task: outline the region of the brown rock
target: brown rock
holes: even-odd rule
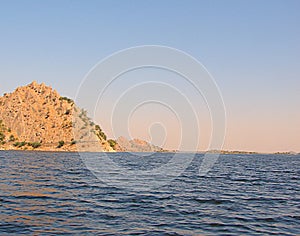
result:
[[[3,127],[0,131],[5,137],[0,146],[3,149],[32,149],[32,146],[26,145],[19,147],[14,146],[15,142],[39,143],[42,145],[36,149],[40,150],[69,151],[76,151],[75,141],[80,144],[80,140],[75,140],[73,126],[74,118],[80,110],[76,106],[72,100],[61,96],[56,91],[43,83],[39,85],[35,80],[27,86],[17,88],[14,92],[6,94],[0,98],[0,118]],[[97,138],[92,140],[99,142],[103,151],[114,151],[103,137],[96,136],[95,131],[95,126],[84,113],[80,119],[85,123],[85,127],[82,131],[90,130]],[[59,148],[56,147],[60,141],[65,143]],[[9,138],[12,134],[14,138],[13,142]]]

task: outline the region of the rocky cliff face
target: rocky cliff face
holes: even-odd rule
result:
[[[89,135],[94,141],[98,142],[103,151],[113,151],[100,127],[95,125],[87,116],[85,112],[77,107],[72,100],[61,96],[54,90],[51,87],[33,82],[26,86],[17,88],[13,93],[5,94],[0,99],[0,148],[5,149],[27,149],[50,150],[56,150],[75,151],[77,145],[85,136]],[[78,127],[75,131],[76,135],[74,135],[74,125]],[[87,134],[86,130],[90,131]],[[82,125],[82,127],[77,126]]]

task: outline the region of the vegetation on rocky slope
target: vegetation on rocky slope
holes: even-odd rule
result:
[[[0,149],[10,150],[14,149],[29,150],[72,151],[135,151],[141,152],[144,151],[161,151],[163,150],[142,140],[135,139],[130,141],[122,137],[116,140],[111,139],[107,140],[107,136],[100,126],[96,124],[89,118],[86,110],[78,108],[72,99],[60,95],[50,87],[43,84],[39,84],[35,81],[28,85],[17,88],[14,92],[4,94],[0,99]]]
[[[77,107],[72,99],[61,96],[56,91],[42,83],[33,82],[29,85],[17,88],[14,92],[5,94],[0,99],[0,149],[28,149],[53,150],[76,151],[76,143],[80,143],[80,139],[88,135],[91,129],[98,140],[99,144],[103,149],[103,151],[114,151],[106,140],[106,136],[99,125],[95,125],[87,115],[86,111]],[[80,137],[74,137],[74,127],[80,123],[76,123],[76,119],[77,113],[81,121],[80,126]]]

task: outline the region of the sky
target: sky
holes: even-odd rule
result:
[[[300,0],[245,0],[175,1],[177,0],[151,1],[112,0],[102,1],[57,0],[33,1],[1,0],[0,8],[0,94],[13,91],[16,87],[27,84],[34,80],[50,85],[62,95],[75,98],[82,83],[88,72],[100,61],[112,54],[127,48],[144,45],[160,45],[177,49],[189,54],[203,64],[215,81],[222,95],[226,112],[226,133],[223,149],[265,152],[288,151],[300,151]],[[125,74],[116,86],[111,87],[105,101],[106,106],[88,111],[110,137],[121,136],[124,127],[117,127],[123,119],[127,121],[132,136],[152,140],[154,144],[162,145],[166,148],[176,149],[180,141],[180,129],[185,125],[191,134],[190,141],[195,137],[194,130],[201,130],[199,149],[204,150],[209,147],[212,126],[205,100],[190,92],[188,85],[181,84],[179,76],[157,70],[145,70]],[[169,82],[181,92],[187,93],[199,121],[198,125],[192,125],[184,114],[178,119],[171,110],[159,105],[153,108],[154,104],[147,104],[136,110],[130,119],[121,116],[129,112],[124,108],[132,109],[124,99],[116,106],[122,111],[118,119],[107,117],[108,110],[123,91],[134,85],[136,77],[141,82],[152,80]],[[150,86],[136,92],[134,96],[140,96],[150,89],[161,91]],[[178,108],[178,114],[184,113],[184,104]],[[157,92],[157,101],[166,92]],[[177,95],[170,95],[169,102],[173,102]]]

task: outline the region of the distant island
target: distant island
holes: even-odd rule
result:
[[[294,151],[284,152],[267,153],[263,153],[251,151],[245,151],[231,150],[233,151],[229,150],[209,150],[211,151],[206,151],[202,153],[211,153],[228,154],[250,154],[248,155],[255,154],[268,154],[285,155],[296,155],[300,154],[300,153],[292,152]]]
[[[77,144],[85,140],[85,136],[93,134],[93,138],[101,148],[102,152],[161,152],[166,151],[162,148],[151,144],[143,140],[136,139],[128,140],[124,137],[121,137],[116,140],[108,139],[105,133],[98,124],[95,124],[87,115],[86,111],[77,107],[73,100],[69,98],[60,96],[57,91],[46,85],[44,83],[40,84],[34,81],[28,85],[22,87],[18,87],[14,92],[4,94],[0,99],[0,150],[28,150],[51,151],[77,151]],[[74,125],[80,125],[79,129],[80,137],[74,137]],[[74,117],[78,118],[79,122],[74,123]]]

